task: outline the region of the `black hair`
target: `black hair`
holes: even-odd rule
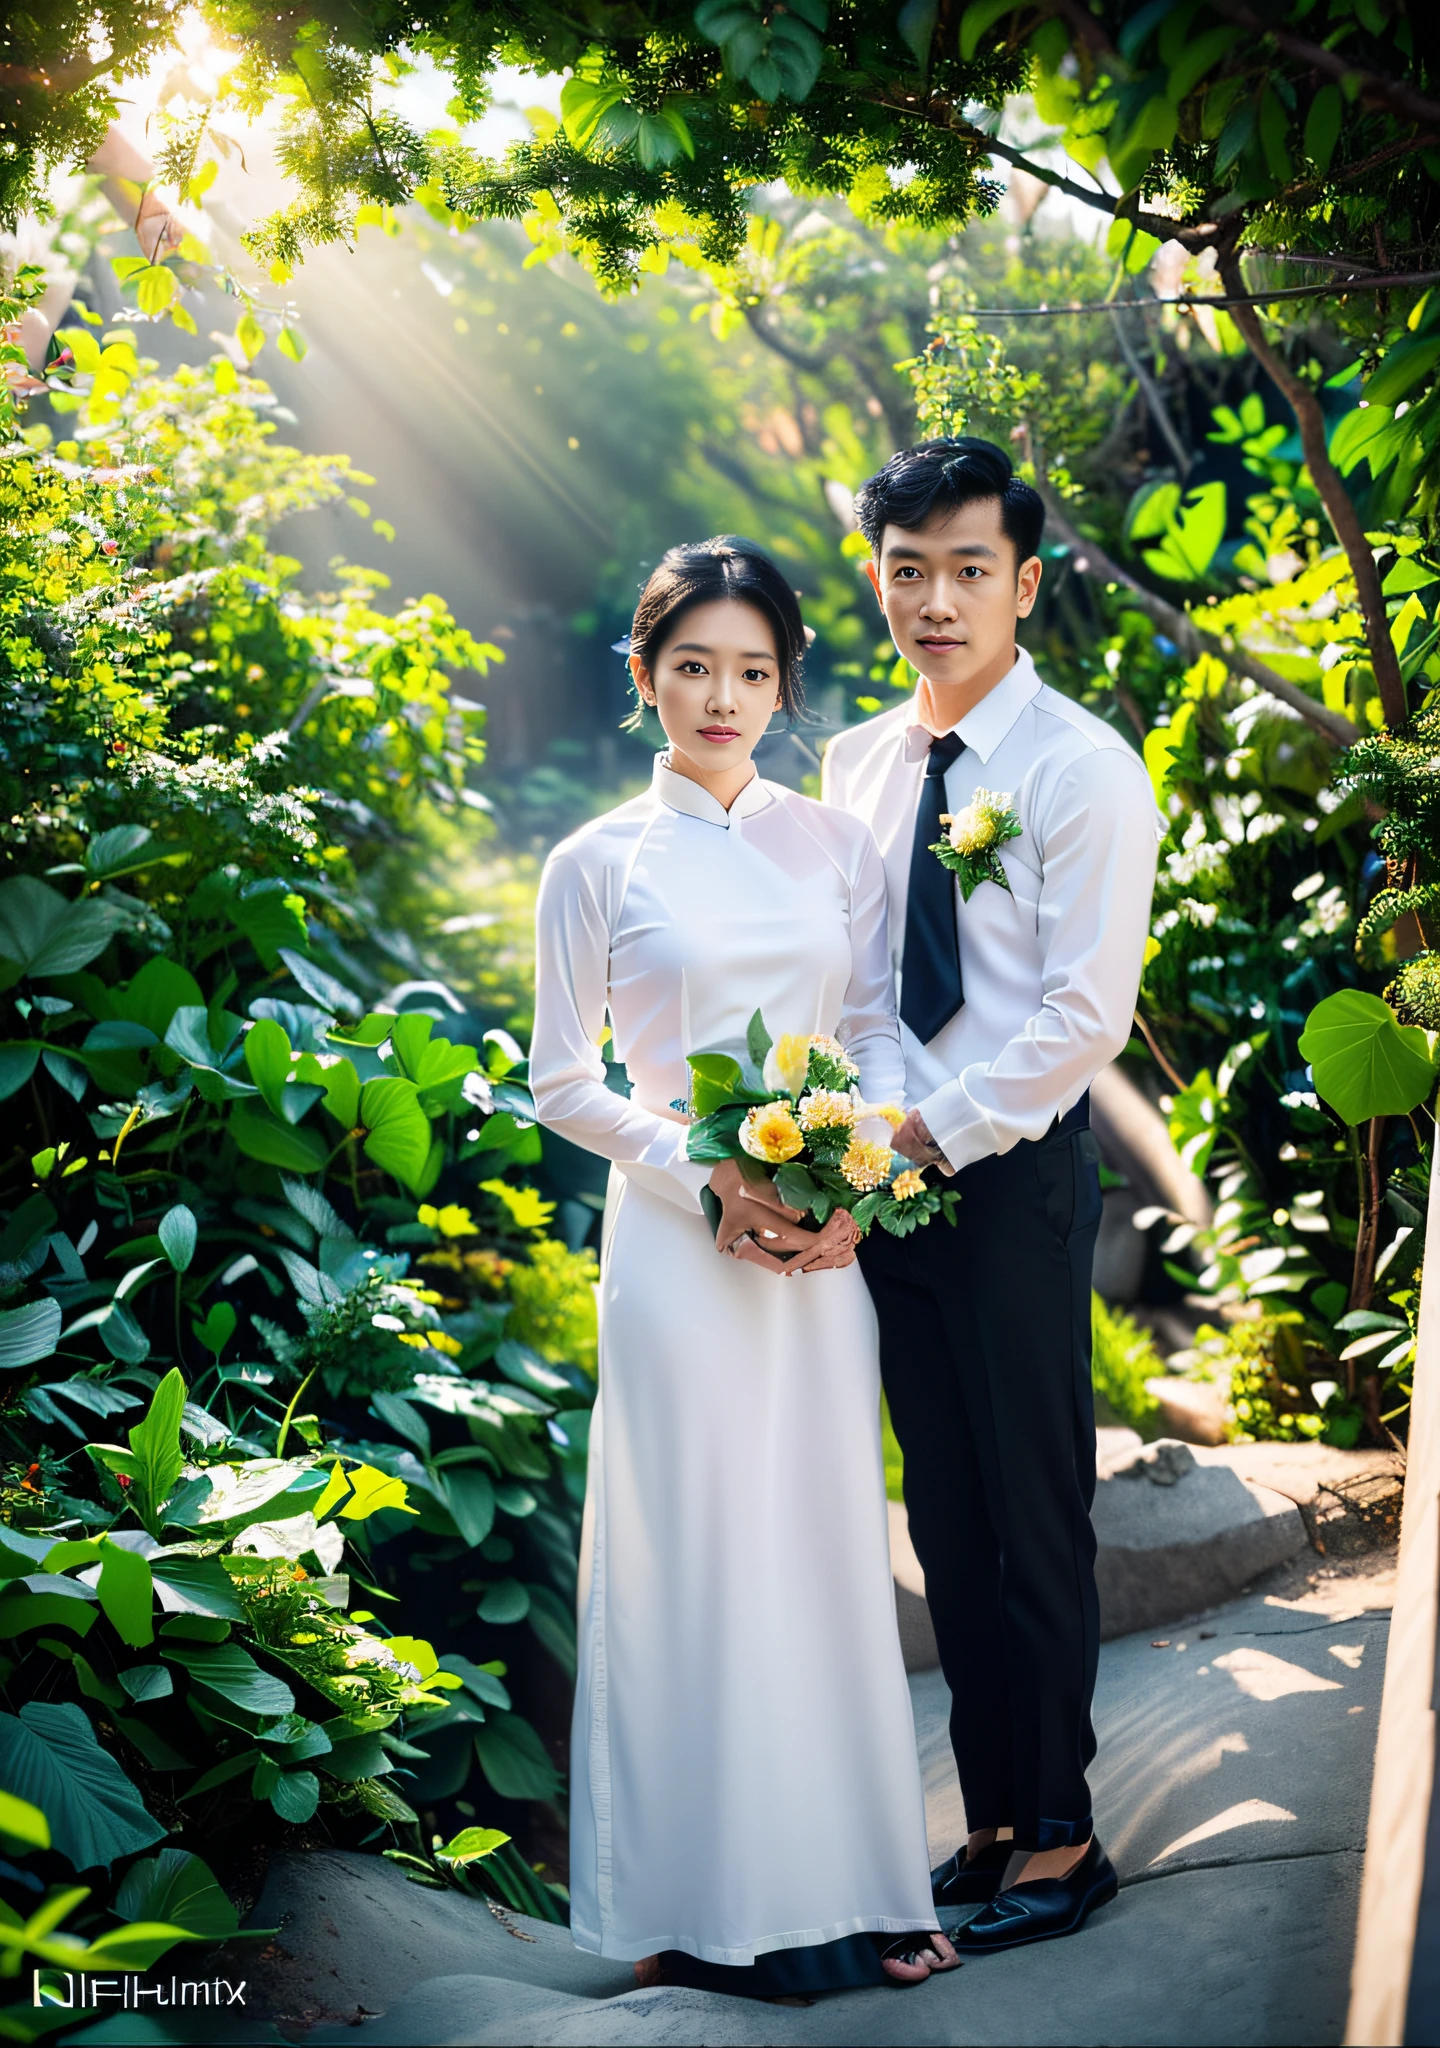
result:
[[[806,640],[798,599],[777,565],[755,545],[733,535],[722,535],[697,543],[679,545],[667,551],[644,585],[633,619],[629,650],[653,673],[659,656],[684,616],[698,605],[724,600],[751,605],[765,617],[773,630],[780,670],[779,691],[782,711],[792,719],[803,709],[802,671]]]
[[[893,524],[912,532],[970,502],[998,500],[1002,529],[1016,549],[1017,566],[1039,552],[1044,520],[1044,504],[1037,490],[1016,477],[1010,457],[1000,446],[978,437],[962,436],[932,440],[901,450],[861,487],[855,498],[856,518],[879,563],[885,526]]]

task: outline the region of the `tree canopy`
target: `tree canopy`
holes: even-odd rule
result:
[[[1410,275],[1435,261],[1440,110],[1436,31],[1399,0],[1256,0],[1019,0],[699,0],[638,0],[574,10],[540,0],[458,9],[363,0],[340,11],[306,4],[273,11],[244,0],[211,0],[204,13],[214,32],[244,52],[224,91],[241,110],[284,107],[283,165],[296,190],[287,209],[251,229],[251,250],[277,268],[294,265],[306,247],[352,234],[359,208],[427,198],[465,219],[535,214],[613,290],[670,248],[728,261],[744,243],[746,193],[781,179],[797,191],[843,195],[866,219],[951,226],[998,201],[992,160],[1026,169],[1147,236],[1179,239],[1195,252],[1247,243]],[[5,106],[0,219],[34,200],[47,165],[85,158],[113,110],[113,91],[168,47],[183,9],[172,0],[140,11],[112,0],[90,9],[47,0],[0,30]],[[446,133],[425,134],[386,103],[382,85],[423,55],[454,80],[453,118],[464,123],[485,111],[496,66],[567,73],[561,122],[493,162]],[[1004,136],[1006,99],[1026,88],[1076,168],[1059,172]],[[171,120],[161,175],[188,184],[205,162],[209,107],[193,101]]]

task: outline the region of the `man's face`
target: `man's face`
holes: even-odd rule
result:
[[[1042,567],[1037,556],[1017,564],[1015,544],[1003,532],[999,499],[971,501],[913,531],[889,523],[884,529],[879,562],[866,564],[897,649],[919,673],[941,688],[998,681],[1014,662],[1016,620],[1032,611]]]

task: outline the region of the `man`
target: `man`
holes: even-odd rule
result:
[[[955,1943],[972,1955],[1072,1932],[1118,1889],[1114,1871],[1094,1835],[1085,1770],[1096,1750],[1090,1715],[1099,1641],[1092,1528],[1096,1448],[1090,1378],[1090,1284],[1100,1204],[1096,1148],[1088,1127],[1088,1084],[1128,1041],[1143,958],[1157,853],[1157,817],[1145,768],[1123,737],[1041,681],[1015,635],[1038,595],[1043,504],[996,445],[967,437],[902,450],[857,495],[857,515],[874,557],[866,567],[897,649],[920,675],[914,697],[833,739],[824,760],[824,797],[870,822],[885,860],[910,1109],[893,1142],[908,1157],[955,1176],[959,1219],[898,1238],[873,1230],[859,1252],[880,1320],[882,1373],[905,1464],[905,1497],[952,1702],[951,1731],[970,1831],[966,1849],[933,1876],[938,1906],[986,1902]],[[956,849],[947,867],[934,851],[953,821]]]

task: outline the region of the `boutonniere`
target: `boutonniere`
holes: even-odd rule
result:
[[[978,788],[969,804],[959,814],[942,814],[940,821],[947,835],[929,848],[947,869],[956,874],[965,902],[982,881],[991,880],[1009,891],[1010,885],[999,857],[999,847],[1022,835],[1022,828],[1008,792],[998,793]]]

